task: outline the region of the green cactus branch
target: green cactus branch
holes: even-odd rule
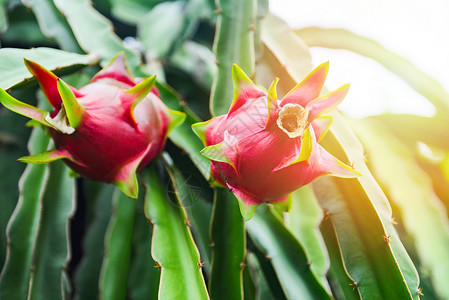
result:
[[[226,189],[216,187],[213,212],[210,228],[210,232],[212,247],[212,258],[211,273],[209,283],[210,294],[213,299],[243,299],[243,290],[242,273],[245,266],[245,258],[246,240],[244,224],[239,208],[237,200],[231,192]],[[222,282],[227,282],[226,286]]]
[[[153,224],[152,247],[151,253],[161,271],[159,291],[159,297],[162,299],[209,299],[209,297],[201,271],[203,262],[199,256],[199,252],[192,238],[185,212],[182,206],[181,202],[172,203],[164,187],[166,186],[160,179],[155,164],[151,167],[143,172],[144,181],[147,187],[147,193],[145,197],[145,213],[149,221]]]
[[[12,217],[8,225],[7,234],[7,239],[8,243],[6,260],[0,278],[0,298],[11,299],[26,299],[29,292],[29,286],[31,275],[31,269],[37,235],[41,218],[42,206],[42,199],[47,181],[48,175],[48,166],[44,165],[28,165],[20,180],[20,194],[18,202]],[[50,139],[41,128],[35,128],[29,142],[29,149],[31,153],[38,153],[47,150],[49,145]]]
[[[106,235],[105,246],[105,256],[102,267],[100,278],[100,293],[106,299],[125,299],[127,294],[128,278],[130,270],[133,238],[136,214],[137,200],[129,198],[118,190],[115,190],[113,197],[113,214],[110,221]]]
[[[92,203],[92,216],[89,221],[89,226],[84,240],[83,247],[84,255],[75,273],[74,281],[77,288],[75,292],[74,299],[78,300],[95,298],[99,293],[99,280],[105,248],[104,239],[112,212],[112,198],[115,188],[113,185],[101,185],[97,195],[88,198]],[[90,184],[91,190],[94,190]]]
[[[310,269],[310,264],[302,247],[290,231],[283,225],[281,220],[275,215],[274,208],[263,205],[257,209],[253,218],[247,222],[248,231],[254,243],[265,255],[270,261],[281,283],[282,288],[287,297],[293,299],[298,295],[301,295],[302,299],[331,299],[329,294]]]
[[[210,108],[213,115],[217,116],[227,112],[233,99],[233,85],[231,73],[232,65],[237,64],[241,67],[246,74],[254,75],[255,69],[254,38],[255,22],[257,9],[256,2],[252,0],[216,0],[218,17],[216,33],[214,43],[214,53],[216,54],[218,69],[212,88],[210,100]]]
[[[68,232],[70,219],[75,210],[75,184],[74,179],[69,176],[68,167],[61,162],[56,162],[50,165],[50,174],[44,197],[42,203],[42,215],[34,251],[32,267],[33,271],[30,284],[31,289],[29,293],[29,299],[37,300],[38,299],[68,299],[67,290],[61,288],[64,284],[65,270],[70,259],[69,246],[70,246]]]

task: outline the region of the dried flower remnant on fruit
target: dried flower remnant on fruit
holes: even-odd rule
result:
[[[306,108],[304,108],[300,105],[287,103],[280,111],[277,120],[277,124],[281,130],[282,130],[291,138],[295,138],[303,135],[305,130],[308,126],[308,118],[309,110]]]
[[[328,64],[325,63],[316,68],[300,83],[296,86],[282,99],[277,99],[276,90],[277,78],[272,84],[268,91],[255,85],[237,65],[233,66],[234,98],[228,113],[205,122],[194,124],[193,129],[206,147],[200,152],[211,160],[212,183],[223,186],[232,191],[239,201],[241,212],[245,219],[251,218],[256,206],[264,202],[283,203],[289,199],[289,194],[318,177],[327,174],[342,177],[354,177],[359,175],[353,168],[338,160],[318,144],[330,125],[331,117],[323,115],[336,107],[344,98],[350,86],[346,85],[324,96],[320,96],[328,70]]]

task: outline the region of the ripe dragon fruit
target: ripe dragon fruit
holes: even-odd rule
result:
[[[133,78],[127,67],[125,55],[121,52],[108,65],[94,76],[88,85],[75,89],[37,63],[24,59],[28,69],[37,79],[41,88],[54,110],[50,113],[16,100],[4,91],[0,89],[0,102],[10,110],[28,117],[47,127],[54,141],[56,149],[39,154],[20,158],[20,161],[30,163],[46,163],[61,159],[76,172],[91,179],[116,184],[128,197],[137,198],[137,185],[136,172],[156,157],[161,151],[170,130],[182,123],[185,117],[183,113],[171,110],[162,103],[155,85],[155,76],[144,79]]]
[[[242,214],[245,219],[251,218],[257,205],[266,202],[278,203],[287,200],[289,194],[320,176],[329,174],[341,177],[356,177],[358,173],[330,154],[318,143],[327,131],[332,120],[330,116],[321,115],[335,108],[343,99],[347,93],[349,85],[345,85],[329,94],[319,97],[329,68],[327,62],[316,68],[300,83],[296,86],[281,100],[277,99],[276,90],[277,78],[272,84],[268,91],[255,85],[237,65],[233,66],[234,99],[228,113],[205,122],[194,124],[193,129],[205,146],[201,153],[211,160],[211,174],[216,184],[228,187],[238,199]]]

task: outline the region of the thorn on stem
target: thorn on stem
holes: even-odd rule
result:
[[[154,268],[161,269],[162,269],[162,267],[160,263],[158,262],[156,262],[156,266],[155,264]]]
[[[240,270],[244,270],[246,268],[246,264],[243,262],[241,263],[240,264]]]
[[[253,23],[251,23],[250,26],[249,30],[250,28],[250,32],[254,32],[256,28],[256,25]]]
[[[386,235],[386,233],[383,237],[386,244],[389,244],[390,242],[390,235]]]
[[[359,286],[357,281],[353,281],[353,282],[349,284],[349,285],[353,287],[353,292],[357,287],[358,289],[358,285]]]

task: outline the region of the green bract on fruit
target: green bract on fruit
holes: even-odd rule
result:
[[[281,100],[277,100],[276,91],[277,78],[273,83],[268,92],[254,84],[236,64],[233,68],[234,92],[234,100],[228,113],[212,119],[206,122],[194,124],[193,129],[206,146],[201,153],[211,160],[211,174],[216,182],[229,188],[239,200],[242,212],[249,218],[257,205],[266,202],[280,202],[286,200],[290,193],[320,176],[328,174],[343,177],[355,177],[358,173],[331,155],[318,143],[327,130],[331,117],[321,115],[333,109],[342,101],[348,90],[348,85],[343,86],[335,91],[320,97],[328,69],[328,63],[321,65],[313,71]]]
[[[78,89],[72,87],[37,63],[25,60],[26,66],[38,81],[40,86],[54,110],[50,113],[16,100],[3,90],[0,91],[0,102],[8,109],[33,119],[47,127],[54,141],[56,149],[39,154],[20,158],[20,161],[31,163],[45,163],[60,159],[64,160],[74,171],[91,179],[113,183],[130,197],[137,197],[137,188],[136,171],[155,158],[161,151],[167,136],[171,129],[182,123],[185,117],[183,113],[171,110],[162,103],[158,91],[154,88],[155,76],[142,80],[133,77],[128,70],[124,54],[119,54],[103,69],[93,77],[89,84]]]

